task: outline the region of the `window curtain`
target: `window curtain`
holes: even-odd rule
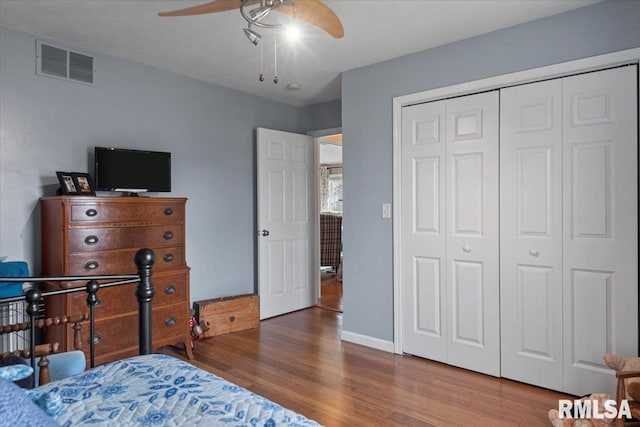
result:
[[[319,180],[320,180],[320,212],[328,211],[330,207],[330,199],[329,182],[330,168],[326,166],[320,166]]]

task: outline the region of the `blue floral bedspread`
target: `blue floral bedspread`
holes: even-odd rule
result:
[[[232,383],[171,356],[155,354],[125,359],[107,364],[68,378],[48,384],[37,389],[44,392],[52,391],[61,394],[64,406],[63,411],[54,418],[60,425],[69,426],[96,424],[123,426],[127,425],[146,426],[189,426],[193,425],[246,427],[305,426],[319,426],[319,424]]]

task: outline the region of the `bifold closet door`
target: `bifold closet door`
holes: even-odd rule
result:
[[[453,365],[496,376],[500,376],[499,253],[499,219],[498,118],[499,94],[494,91],[447,100],[447,234],[446,238],[448,334],[448,363]]]
[[[446,261],[446,141],[445,135],[446,113],[446,101],[439,101],[402,108],[402,137],[401,141],[402,183],[401,207],[402,215],[401,249],[402,253],[402,334],[403,352],[447,363],[447,318],[445,269]]]
[[[637,66],[607,70],[515,87],[501,90],[501,188],[500,217],[501,243],[501,342],[502,376],[581,396],[596,391],[615,395],[615,379],[612,371],[603,364],[603,355],[608,352],[631,356],[638,354],[638,204]]]
[[[401,163],[402,167],[401,222],[403,333],[403,352],[494,375],[500,375],[499,344],[498,167],[498,95],[496,91],[402,108]]]
[[[579,395],[597,391],[615,394],[615,377],[602,361],[603,353],[610,352],[631,356],[638,355],[638,111],[637,66],[628,66],[615,69],[563,78],[563,235],[564,377],[566,392]]]
[[[563,386],[562,299],[562,81],[558,79],[513,87],[500,90],[500,179],[501,343],[501,376],[544,387],[560,390]]]

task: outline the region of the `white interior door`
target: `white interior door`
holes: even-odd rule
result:
[[[313,137],[260,128],[257,132],[258,264],[258,284],[260,299],[260,318],[262,319],[313,306],[315,294],[313,276],[316,270],[313,266],[312,258],[315,254],[314,233],[315,219],[313,157]]]
[[[453,365],[496,376],[500,376],[499,253],[499,219],[498,122],[499,95],[496,91],[451,99],[447,101],[447,268],[448,352],[448,363]]]
[[[447,363],[447,332],[445,267],[446,263],[446,140],[445,136],[446,122],[446,101],[438,101],[403,108],[401,149],[402,167],[402,203],[401,260],[402,279],[401,288],[403,305],[402,314],[402,338],[403,352]]]
[[[563,183],[564,187],[563,224],[563,263],[565,391],[579,396],[596,390],[615,395],[615,379],[612,371],[605,366],[601,357],[608,351],[631,357],[638,354],[638,145],[637,65],[570,77],[563,79]]]
[[[407,107],[402,111],[402,179],[402,222],[401,239],[403,323],[403,352],[498,376],[500,371],[499,340],[498,198],[498,93],[492,92]]]
[[[540,386],[559,390],[563,388],[562,299],[562,80],[558,79],[501,89],[500,136],[500,225],[501,341],[501,376]]]

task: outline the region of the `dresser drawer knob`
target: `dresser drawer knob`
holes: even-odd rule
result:
[[[173,214],[173,210],[171,208],[167,208],[164,210],[164,214],[167,216],[169,216]]]
[[[171,285],[170,285],[166,287],[164,291],[165,291],[165,294],[170,295],[174,294],[176,291],[176,290],[175,286]]]
[[[88,245],[94,245],[98,243],[99,241],[99,240],[98,236],[94,235],[88,235],[84,240],[85,244]]]
[[[85,264],[84,268],[89,271],[97,269],[99,267],[99,263],[96,261],[90,261]]]
[[[93,209],[87,209],[85,213],[86,213],[87,216],[92,217],[96,216],[98,212],[96,211],[98,210],[91,208]]]
[[[169,262],[173,261],[174,257],[171,253],[167,253],[169,254],[165,254],[163,258],[165,262]]]
[[[164,322],[166,326],[171,327],[175,326],[176,325],[176,321],[175,318],[171,317],[168,317]]]
[[[174,235],[175,234],[171,231],[167,231],[163,234],[163,238],[166,240],[170,240],[173,239]]]
[[[95,345],[99,344],[102,340],[102,339],[101,335],[97,334],[95,335],[94,335],[92,340],[91,339],[87,339],[87,343],[91,344],[91,341],[93,341],[94,346]]]
[[[229,321],[232,322],[234,322],[236,319],[236,317],[232,315],[232,316],[229,317]]]

